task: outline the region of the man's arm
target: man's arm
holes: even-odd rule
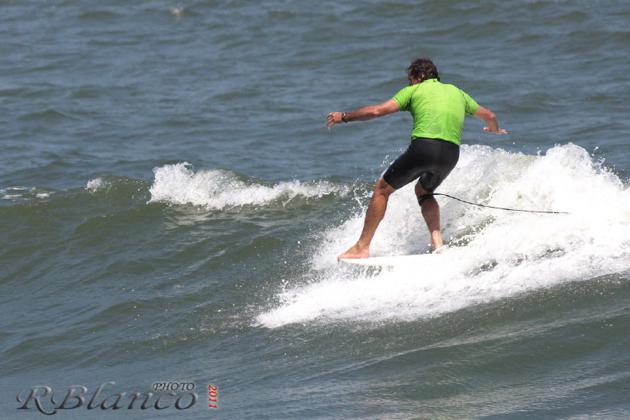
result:
[[[390,99],[378,105],[372,105],[361,108],[355,111],[345,113],[345,118],[344,118],[344,113],[340,112],[332,112],[327,115],[327,127],[329,128],[341,122],[346,122],[360,120],[368,120],[390,114],[401,110],[398,104],[394,99]]]
[[[486,122],[487,126],[483,130],[487,132],[498,134],[507,134],[507,131],[505,129],[499,128],[499,124],[494,113],[488,109],[478,105],[478,108],[474,115],[476,117]]]

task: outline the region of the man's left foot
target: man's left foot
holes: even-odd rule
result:
[[[365,248],[361,247],[357,244],[356,244],[337,257],[338,261],[342,259],[354,259],[369,258],[369,248]]]

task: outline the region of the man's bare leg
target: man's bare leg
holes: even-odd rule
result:
[[[440,230],[440,212],[439,205],[434,197],[432,196],[424,199],[420,205],[422,214],[430,233],[432,247],[434,251],[443,246],[443,243]],[[422,195],[429,194],[418,182],[415,187],[415,193],[419,200]]]
[[[363,229],[360,237],[356,244],[351,247],[345,252],[337,257],[338,259],[345,258],[365,258],[369,257],[369,250],[370,244],[379,224],[385,215],[389,196],[396,190],[387,183],[383,179],[379,179],[374,186],[374,191],[366,213]]]

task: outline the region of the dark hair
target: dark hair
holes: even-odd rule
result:
[[[411,62],[411,63],[407,70],[410,77],[414,79],[422,81],[434,78],[440,80],[437,68],[433,62],[429,59],[425,58],[418,58]]]

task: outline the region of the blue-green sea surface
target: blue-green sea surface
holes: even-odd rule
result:
[[[58,418],[196,418],[255,419],[356,418],[621,419],[630,417],[630,121],[628,117],[630,37],[630,3],[623,1],[330,1],[152,0],[143,2],[68,0],[2,0],[0,10],[0,419],[38,419],[44,416],[32,402],[18,410],[33,386],[50,386],[58,406],[71,386],[86,386],[84,405],[71,398]],[[467,119],[459,164],[437,191],[491,206],[570,212],[561,216],[491,210],[440,197],[443,233],[451,250],[422,266],[391,271],[358,269],[337,264],[336,257],[358,238],[373,183],[408,144],[412,121],[407,112],[372,121],[325,128],[325,115],[387,100],[407,84],[405,67],[416,57],[432,57],[443,81],[457,85],[497,115],[509,136],[483,134],[481,121]],[[371,248],[373,256],[428,252],[429,236],[410,185],[395,193]],[[119,393],[148,392],[163,382],[194,383],[198,398],[190,408],[177,409],[174,396],[157,391],[165,407],[107,409]],[[91,410],[86,404],[101,384],[106,384]],[[40,398],[46,411],[55,408],[49,396]],[[208,395],[208,384],[218,388],[217,399]]]

